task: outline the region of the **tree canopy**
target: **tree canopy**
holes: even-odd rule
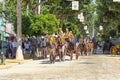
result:
[[[104,27],[103,28],[102,35],[107,35],[112,36],[108,33],[111,33],[112,30],[116,30],[117,32],[115,36],[119,36],[120,34],[119,30],[118,32],[118,27],[120,24],[120,11],[119,6],[120,8],[120,3],[118,2],[113,2],[113,0],[78,0],[79,2],[79,9],[78,11],[72,10],[71,5],[72,7],[72,2],[67,0],[41,0],[41,2],[38,1],[40,0],[22,0],[22,34],[25,35],[41,35],[46,33],[44,32],[49,32],[47,33],[51,34],[57,31],[60,26],[61,28],[62,26],[63,30],[67,27],[68,27],[72,30],[75,35],[83,36],[85,35],[84,26],[86,26],[87,25],[91,36],[93,32],[93,25],[95,29],[95,34],[96,36],[98,32],[101,33],[101,31],[99,31],[99,27],[100,25]],[[6,17],[7,21],[16,24],[16,0],[5,0],[6,2],[6,8],[4,12],[7,14]],[[77,16],[81,13],[82,11],[85,18],[84,23],[80,22]],[[40,9],[40,14],[38,14],[39,5],[41,6]],[[2,11],[2,3],[0,3],[1,9]],[[16,25],[13,26],[16,27]],[[28,32],[26,31],[29,30]]]

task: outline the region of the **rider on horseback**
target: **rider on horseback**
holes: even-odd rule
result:
[[[91,42],[91,40],[89,36],[86,36],[84,39],[84,44],[86,44],[90,42]]]
[[[73,39],[73,34],[71,30],[70,32],[68,28],[66,28],[66,30],[65,34],[66,40],[67,42],[71,42]]]

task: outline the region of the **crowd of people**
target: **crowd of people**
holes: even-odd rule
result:
[[[2,46],[3,48],[3,51],[6,58],[10,58],[14,59],[16,55],[17,43],[16,38],[8,38],[8,36],[4,42],[3,40],[3,46],[2,45],[2,41],[0,39],[0,43],[1,47],[0,45],[0,51],[2,51]]]
[[[74,46],[78,40],[79,39],[76,39],[72,32],[73,31],[70,31],[67,27],[66,30],[67,31],[63,32],[62,28],[59,28],[58,32],[55,34],[48,34],[46,31],[46,34],[41,36],[35,37],[37,38],[29,37],[31,38],[26,38],[22,39],[22,50],[24,54],[31,54],[31,57],[34,57],[34,55],[36,52],[40,52],[41,56],[43,56],[45,58],[47,57],[46,53],[48,53],[47,51],[48,43],[49,45],[52,40],[52,43],[56,42],[60,45],[58,46],[64,45],[66,41],[69,42],[71,42]],[[13,38],[7,37],[5,41],[3,43],[4,53],[6,58],[9,58],[14,59],[16,55],[17,43],[16,37],[11,37]],[[104,44],[109,42],[107,42],[108,40],[101,42],[97,41],[97,40],[94,36],[91,40],[89,36],[87,36],[83,39],[83,43],[86,44],[90,41],[94,44],[95,44],[94,46],[94,50],[95,49],[99,48],[97,47],[101,48],[105,48],[102,46],[106,45]],[[2,51],[2,41],[0,41],[0,51]]]
[[[23,53],[33,54],[31,55],[33,56],[37,50],[37,47],[41,48],[38,50],[42,52],[40,53],[45,53],[42,51],[47,51],[45,50],[47,45],[48,45],[50,36],[52,39],[52,37],[56,38],[60,37],[63,39],[61,41],[63,42],[65,38],[67,40],[69,37],[69,41],[72,41],[73,37],[72,31],[71,31],[67,28],[66,27],[66,32],[64,32],[63,33],[62,28],[59,28],[58,32],[56,33],[58,34],[54,34],[50,35],[46,32],[46,33],[43,37],[43,35],[35,39],[36,38],[26,38],[22,39],[22,49]],[[5,57],[8,58],[14,59],[16,55],[17,46],[17,42],[16,37],[12,37],[11,39],[11,37],[7,37],[3,43],[4,53]],[[0,51],[2,51],[2,39],[0,42],[1,47],[0,45]]]

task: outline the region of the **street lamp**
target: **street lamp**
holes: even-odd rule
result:
[[[120,0],[113,0],[113,2],[120,2]]]
[[[87,26],[84,26],[84,30],[87,30]]]
[[[86,34],[89,34],[89,31],[87,29]]]
[[[84,22],[84,18],[83,13],[79,14],[78,15],[78,19],[81,20],[79,21],[83,23]]]
[[[68,1],[75,1],[73,0],[65,0]]]
[[[100,31],[103,30],[103,26],[99,26],[99,29]]]

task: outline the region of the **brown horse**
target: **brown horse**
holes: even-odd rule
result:
[[[79,39],[79,41],[76,54],[76,57],[77,59],[79,54],[78,54],[80,51],[80,55],[90,55],[92,53],[93,47],[93,43],[89,40]],[[86,41],[88,42],[85,42]]]
[[[110,54],[113,55],[119,55],[120,53],[120,44],[119,44],[112,46],[110,49]]]
[[[93,54],[96,54],[98,46],[99,46],[98,42],[94,42],[93,45]]]
[[[58,36],[57,41],[57,49],[58,55],[56,55],[56,57],[59,56],[59,60],[62,61],[66,60],[65,59],[65,38],[62,36]]]
[[[87,55],[92,55],[93,45],[93,43],[92,42],[88,42],[88,43],[84,45],[84,53]]]
[[[74,48],[75,48],[72,42],[66,42],[66,49],[65,54],[66,56],[70,56],[70,60],[74,59],[73,58]]]
[[[110,43],[105,42],[103,45],[103,54],[107,52],[109,53],[110,49]]]
[[[76,43],[75,47],[76,59],[78,59],[78,56],[81,55],[83,55],[84,49],[84,43],[83,39],[78,39],[80,40]],[[79,53],[80,53],[81,54],[79,54]]]
[[[49,52],[48,50],[50,57],[50,63],[55,63],[55,59],[56,51],[56,42],[54,37],[52,36],[51,35],[48,39],[48,48]]]

